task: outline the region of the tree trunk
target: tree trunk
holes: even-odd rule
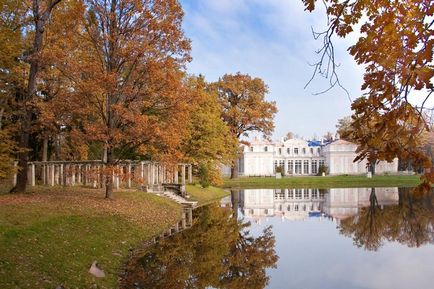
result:
[[[111,199],[113,195],[113,175],[114,169],[113,152],[111,147],[107,147],[107,158],[106,163],[104,163],[106,168],[105,185],[105,198],[107,199]]]
[[[231,179],[238,178],[239,174],[238,176],[238,159],[234,161],[234,163],[231,168],[231,177],[230,177]]]
[[[33,111],[31,101],[36,92],[37,86],[36,87],[37,76],[40,66],[38,57],[42,47],[43,41],[43,36],[46,23],[50,16],[52,9],[62,0],[53,0],[48,6],[45,11],[41,12],[39,5],[39,0],[32,0],[32,10],[34,19],[35,29],[32,52],[29,58],[30,68],[27,92],[23,95],[23,99],[19,102],[22,106],[23,112],[21,116],[21,132],[19,146],[21,150],[18,155],[19,160],[18,161],[19,170],[17,176],[17,182],[15,187],[11,189],[11,192],[25,192],[27,184],[27,177],[30,143],[30,138],[31,122]]]

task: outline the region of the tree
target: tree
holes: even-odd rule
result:
[[[352,107],[354,114],[353,130],[356,131],[359,157],[390,161],[395,157],[412,159],[416,163],[428,169],[433,165],[423,152],[417,149],[417,136],[426,128],[422,113],[423,106],[434,90],[433,82],[434,70],[433,62],[434,40],[433,36],[434,23],[432,19],[434,12],[434,2],[430,0],[402,1],[371,1],[365,0],[343,1],[325,0],[329,24],[326,31],[314,34],[316,38],[323,37],[324,45],[320,52],[320,60],[316,65],[316,72],[331,76],[331,85],[338,84],[332,39],[334,35],[345,37],[360,24],[361,37],[348,50],[358,64],[365,66],[364,82],[362,88],[364,95],[353,102]],[[420,100],[422,108],[413,106],[407,101],[414,91],[421,91],[423,96]],[[423,187],[429,188],[434,181],[434,173],[425,174]],[[307,10],[311,11],[315,8],[316,0],[302,0]],[[384,145],[381,150],[372,151],[371,143]],[[369,130],[363,130],[365,122],[370,122]]]
[[[410,247],[419,247],[425,244],[430,244],[434,242],[433,220],[434,206],[434,195],[432,191],[419,192],[406,188],[399,188],[399,200],[397,205],[379,206],[374,187],[372,188],[370,196],[370,203],[369,207],[361,208],[357,215],[342,220],[340,224],[340,233],[353,239],[355,244],[368,250],[377,250],[382,246],[385,241],[399,242]]]
[[[32,0],[30,5],[24,1],[20,7],[31,7],[29,12],[25,11],[21,18],[24,18],[27,13],[32,13],[32,23],[28,29],[32,31],[32,45],[29,54],[24,60],[30,64],[26,91],[17,97],[20,122],[20,130],[18,162],[19,171],[17,177],[17,182],[16,186],[10,192],[25,192],[27,183],[27,175],[30,146],[30,137],[32,125],[32,118],[34,111],[33,102],[36,97],[37,87],[37,80],[38,74],[42,65],[39,58],[39,54],[43,46],[43,41],[44,31],[48,21],[55,6],[61,2],[61,0]],[[27,35],[30,35],[29,31],[26,31]]]
[[[273,118],[277,112],[277,108],[275,102],[269,102],[265,100],[265,96],[268,92],[268,88],[261,78],[253,78],[246,74],[237,73],[236,75],[227,74],[220,78],[217,82],[213,84],[214,88],[218,95],[219,100],[223,108],[222,118],[229,128],[231,134],[239,140],[243,136],[248,136],[251,131],[260,132],[269,137],[274,128]],[[231,178],[236,178],[238,175],[238,163],[234,160],[231,170]]]
[[[80,121],[76,124],[88,142],[97,142],[103,145],[106,157],[103,161],[105,168],[106,198],[111,198],[113,189],[112,175],[117,163],[133,152],[140,157],[156,160],[176,161],[180,157],[179,148],[186,127],[188,112],[188,95],[183,85],[184,67],[189,60],[190,42],[185,37],[181,28],[183,13],[180,4],[174,0],[167,1],[159,0],[83,0],[70,13],[71,21],[75,21],[75,25],[67,25],[70,29],[61,31],[61,35],[69,41],[59,40],[50,51],[50,57],[58,60],[54,66],[61,73],[67,76],[69,89],[64,89],[63,93],[58,95],[56,101],[63,102],[67,100],[75,114],[74,119]]]
[[[184,154],[184,160],[198,166],[200,176],[206,176],[207,182],[214,185],[218,185],[221,181],[220,174],[221,165],[230,165],[236,157],[238,143],[236,138],[229,132],[229,129],[221,117],[222,110],[215,91],[210,90],[203,76],[191,77],[187,80],[187,85],[191,99],[190,104],[190,112],[188,122],[188,130],[185,136],[182,146],[182,150]]]
[[[349,139],[349,135],[351,132],[351,126],[352,120],[350,116],[346,116],[346,117],[339,119],[338,120],[338,124],[336,125],[338,136],[339,134],[340,139],[343,139],[351,142],[353,141],[350,137]]]
[[[195,209],[194,227],[161,241],[144,252],[142,256],[138,256],[129,260],[127,264],[125,277],[121,282],[121,288],[129,288],[135,283],[135,287],[156,289],[171,288],[178,289],[189,288],[249,288],[260,289],[265,288],[269,280],[266,269],[275,267],[278,258],[274,250],[275,240],[270,227],[257,237],[253,237],[247,230],[249,223],[242,223],[233,217],[232,212],[229,208],[222,208],[215,204]]]
[[[27,48],[27,41],[22,33],[22,29],[26,24],[27,20],[25,18],[26,10],[24,6],[17,1],[5,0],[0,0],[0,103],[0,178],[5,178],[11,175],[14,171],[14,167],[13,163],[17,152],[17,145],[15,137],[17,131],[16,118],[16,98],[20,96],[24,93],[25,81],[25,71],[29,68],[22,58]]]
[[[294,133],[293,132],[289,132],[285,135],[284,140],[285,141],[295,138],[294,137]]]

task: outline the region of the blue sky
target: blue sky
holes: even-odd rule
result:
[[[351,114],[350,101],[344,91],[337,87],[326,93],[318,95],[313,95],[327,88],[327,81],[317,77],[306,90],[304,87],[312,75],[313,69],[309,64],[314,63],[317,57],[314,51],[321,47],[321,42],[313,39],[311,27],[318,31],[323,30],[326,26],[326,18],[323,9],[308,14],[304,9],[301,0],[180,0],[185,12],[184,25],[185,34],[192,40],[192,61],[187,68],[191,74],[203,74],[208,81],[214,81],[226,73],[247,73],[252,76],[262,78],[269,86],[268,100],[276,101],[279,111],[275,119],[275,131],[272,138],[279,139],[289,131],[306,138],[323,135],[328,131],[334,131],[338,119]],[[340,65],[338,73],[342,84],[349,92],[352,100],[360,96],[363,70],[355,64],[347,49],[356,36],[351,35],[349,39],[335,39],[335,43],[337,61]]]

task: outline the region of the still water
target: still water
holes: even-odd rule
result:
[[[363,289],[374,288],[383,289],[434,288],[434,193],[414,193],[410,189],[386,188],[354,188],[350,189],[289,189],[283,190],[263,189],[236,191],[219,203],[195,210],[195,226],[176,235],[161,241],[130,261],[123,284],[125,288],[280,288]]]

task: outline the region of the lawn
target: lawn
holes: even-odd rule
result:
[[[31,193],[14,195],[0,194],[0,288],[55,288],[60,285],[66,288],[115,288],[118,281],[118,275],[130,249],[135,247],[141,242],[161,232],[177,221],[180,217],[181,207],[165,198],[134,191],[116,192],[113,200],[104,200],[102,190],[80,188],[50,187],[35,187]],[[97,261],[106,274],[105,278],[98,279],[87,273],[93,261]]]
[[[269,177],[242,177],[235,179],[225,179],[223,187],[226,188],[305,188],[309,187],[316,188],[334,188],[357,187],[410,187],[418,185],[420,182],[419,176],[398,175],[384,176],[373,176],[372,178],[368,178],[364,175],[360,176],[323,176],[287,177],[280,179]]]
[[[208,204],[212,202],[220,199],[230,194],[230,192],[225,190],[221,188],[211,186],[207,188],[203,188],[199,185],[197,184],[195,185],[187,185],[186,189],[187,193],[190,197],[190,199],[197,201],[199,206]]]

